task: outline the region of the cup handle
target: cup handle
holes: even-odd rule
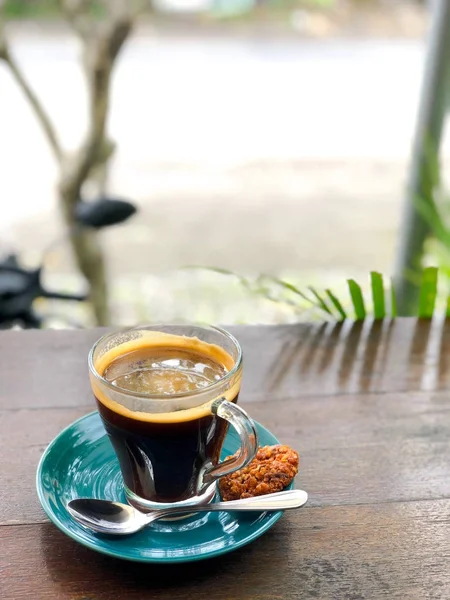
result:
[[[206,464],[201,475],[199,487],[202,489],[220,478],[244,467],[254,458],[258,449],[258,434],[254,423],[245,411],[234,403],[227,401],[224,397],[213,402],[211,406],[211,413],[228,421],[238,433],[241,444],[240,449],[238,454],[216,465]]]

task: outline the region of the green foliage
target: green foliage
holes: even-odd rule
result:
[[[356,320],[362,320],[366,317],[366,312],[364,300],[361,288],[357,282],[352,279],[351,278],[348,282],[349,291],[353,306]]]
[[[362,321],[369,313],[367,309],[362,285],[350,278],[347,282],[350,301],[351,315],[344,308],[345,302],[330,290],[326,290],[326,295],[331,302],[325,306],[323,300],[317,291],[314,295],[316,308],[339,321],[351,318]],[[381,274],[376,272],[370,272],[370,290],[372,298],[372,314],[375,319],[382,319],[386,317],[395,317],[397,313],[397,307],[395,291],[391,281],[387,289]],[[423,272],[422,280],[420,286],[419,302],[417,308],[416,315],[421,318],[431,318],[436,311],[436,307],[438,296],[438,269],[434,267],[426,267]],[[445,301],[447,314],[450,309],[450,295]],[[386,307],[386,297],[390,297],[390,308]],[[279,280],[281,286],[287,283]]]
[[[436,267],[429,267],[424,270],[421,288],[420,289],[419,301],[418,316],[422,318],[431,318],[434,312],[437,294],[438,270]]]
[[[332,312],[328,307],[326,303],[321,297],[317,291],[312,287],[310,286],[309,288],[318,304],[318,307],[326,313],[332,316],[333,314]]]
[[[430,318],[439,313],[450,317],[450,195],[444,191],[441,184],[440,171],[437,152],[430,143],[424,150],[428,159],[423,174],[422,196],[414,198],[416,210],[428,226],[430,233],[421,264],[413,270],[404,272],[404,278],[419,290],[417,305],[414,308],[414,315],[420,318]],[[212,269],[217,272],[235,277],[249,291],[272,301],[286,304],[300,313],[312,309],[323,318],[341,321],[348,319],[362,320],[371,315],[376,320],[397,317],[397,295],[392,279],[385,279],[381,273],[371,271],[369,285],[350,279],[346,281],[348,298],[344,298],[341,292],[329,289],[322,291],[310,285],[304,290],[291,282],[268,275],[261,275],[253,280],[222,269]]]
[[[343,307],[341,303],[331,290],[327,289],[325,291],[331,301],[339,316],[341,320],[345,320],[347,318],[347,314]]]
[[[371,283],[373,306],[373,310],[375,319],[382,319],[386,315],[385,304],[385,293],[384,289],[383,278],[381,274],[376,272],[371,272]]]
[[[316,287],[308,286],[303,289],[289,281],[266,275],[261,275],[253,280],[222,269],[215,269],[216,272],[235,277],[248,291],[275,302],[286,304],[299,313],[310,310],[324,318],[340,321],[347,319],[362,320],[370,315],[375,319],[397,316],[397,296],[392,280],[383,277],[381,273],[371,271],[369,283],[347,279],[347,297],[343,296],[342,291],[327,289],[323,291]],[[429,175],[433,193],[427,200],[416,198],[416,207],[429,226],[431,234],[428,240],[428,249],[425,253],[423,264],[425,268],[404,273],[406,277],[419,291],[418,300],[413,313],[420,318],[430,318],[438,312],[450,316],[450,197],[438,187],[438,169],[434,162],[430,160]]]
[[[414,198],[416,208],[431,231],[423,258],[424,270],[405,273],[405,277],[419,288],[418,302],[414,314],[420,318],[432,318],[438,311],[450,317],[450,195],[445,192],[440,184],[440,175],[437,154],[432,149],[426,148],[428,159],[425,176],[427,196]],[[350,311],[345,309],[346,303],[330,290],[325,292],[330,302],[333,317],[339,321],[350,317],[360,321],[367,316],[366,301],[370,293],[372,298],[372,314],[375,319],[397,316],[397,298],[392,279],[387,287],[381,274],[375,272],[370,272],[370,292],[365,295],[363,291],[364,286],[351,279],[347,281],[350,303]],[[315,293],[316,307],[328,316],[330,312],[328,308],[325,310],[322,303],[318,301],[319,295]],[[390,306],[386,307],[386,298],[390,299]],[[428,266],[431,262],[435,266]]]
[[[430,317],[435,310],[436,303],[443,296],[445,304],[445,312],[449,317],[450,301],[449,295],[450,291],[450,197],[441,180],[439,160],[437,151],[431,143],[426,143],[424,150],[426,157],[426,167],[423,174],[423,185],[422,196],[416,196],[413,200],[416,209],[428,227],[430,232],[423,248],[422,264],[427,265],[433,264],[436,268],[428,268],[423,274],[422,280],[427,279],[427,286],[422,285],[420,292],[418,314],[423,317]],[[407,273],[410,281],[417,283],[418,272]]]
[[[61,16],[61,0],[5,0],[2,9],[2,15],[8,19],[37,19],[56,18]],[[95,18],[103,17],[105,13],[104,7],[101,2],[97,2],[96,0],[92,0],[89,5],[87,11],[89,15]]]
[[[261,275],[253,280],[224,269],[211,269],[214,272],[233,277],[249,291],[271,301],[287,304],[299,312],[303,312],[308,309],[313,309],[325,318],[340,321],[347,319],[362,320],[371,315],[375,319],[383,319],[387,317],[395,317],[397,313],[397,307],[395,291],[391,279],[387,285],[382,275],[377,272],[371,272],[368,286],[351,279],[347,280],[348,299],[329,289],[323,292],[310,286],[304,291],[290,282],[267,275]],[[417,309],[415,315],[421,318],[430,318],[437,312],[438,288],[438,269],[434,267],[426,267],[423,272]],[[450,296],[444,298],[446,311],[448,315],[450,311]],[[371,297],[371,310],[367,308],[369,304],[368,297]],[[385,302],[388,297],[390,302]]]
[[[5,17],[10,19],[27,18],[33,18],[50,16],[58,13],[59,8],[58,5],[58,0],[5,0],[3,7],[3,13]]]

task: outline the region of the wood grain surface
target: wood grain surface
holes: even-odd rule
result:
[[[34,483],[36,466],[45,447],[62,428],[94,408],[87,377],[87,352],[102,331],[0,332],[0,599],[5,600],[131,600],[145,598],[233,600],[239,598],[255,600],[311,598],[342,600],[389,598],[413,599],[450,599],[450,407],[449,380],[450,322],[400,319],[362,324],[273,326],[231,328],[244,347],[244,379],[241,404],[283,441],[299,450],[302,461],[296,485],[310,492],[309,504],[299,511],[286,513],[276,526],[253,544],[221,558],[175,567],[136,565],[95,554],[63,535],[47,519],[36,498]]]

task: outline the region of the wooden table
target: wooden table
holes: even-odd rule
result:
[[[133,564],[103,556],[85,548],[63,535],[45,516],[36,497],[34,480],[37,463],[48,442],[65,426],[94,408],[87,379],[86,355],[101,331],[0,332],[0,599],[5,600],[129,600],[145,598],[169,599],[256,600],[323,599],[344,600],[399,598],[403,600],[450,599],[450,324],[400,319],[395,321],[314,325],[232,328],[244,346],[245,362],[241,404],[258,420],[270,428],[284,442],[299,450],[302,460],[297,485],[311,494],[307,507],[287,514],[264,536],[245,548],[213,560],[171,567]]]

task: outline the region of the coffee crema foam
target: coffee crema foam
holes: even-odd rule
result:
[[[220,390],[220,381],[236,365],[233,357],[221,347],[195,338],[161,332],[143,330],[138,332],[139,336],[112,347],[107,347],[94,358],[93,365],[97,374],[107,380],[108,384],[98,380],[91,372],[90,377],[93,391],[98,401],[114,412],[126,417],[141,421],[165,423],[191,421],[211,414],[211,403],[218,398],[225,398],[232,402],[237,396],[240,388],[241,372],[237,373],[232,382],[223,384],[229,388]],[[213,384],[217,384],[216,389],[209,389]]]

